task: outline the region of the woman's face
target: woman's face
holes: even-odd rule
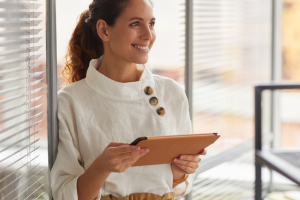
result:
[[[154,27],[155,19],[153,13],[153,9],[149,1],[150,0],[131,0],[123,12],[117,20],[114,26],[108,29],[110,37],[109,44],[111,51],[116,55],[129,62],[140,64],[145,64],[148,60],[148,53],[152,47],[154,42],[156,38]]]

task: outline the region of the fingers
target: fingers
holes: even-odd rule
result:
[[[116,172],[123,172],[128,168],[132,166],[139,158],[143,156],[150,151],[148,150],[150,149],[145,149],[145,148],[138,151],[131,152],[119,155],[116,159],[113,160],[118,163],[120,163],[119,164],[116,169]]]
[[[184,160],[192,162],[200,162],[201,160],[200,156],[197,154],[195,155],[182,155],[178,158],[180,158],[180,160]]]
[[[117,155],[126,153],[140,150],[140,147],[136,146],[128,145],[120,145],[122,146],[112,147],[111,148],[112,153],[116,154]]]
[[[119,156],[118,160],[119,158],[122,162],[128,160],[126,159],[131,159],[131,158],[135,159],[135,161],[146,154],[147,152],[148,154],[149,150],[148,148],[143,148],[137,151],[134,151],[126,153],[119,155]]]
[[[206,155],[207,154],[207,150],[205,149],[204,149],[198,154],[201,155]]]
[[[126,163],[130,164],[130,166],[135,163],[138,159],[148,153],[150,151],[147,149],[141,149],[140,151],[136,152],[129,153],[128,155],[124,154],[122,154],[122,159],[124,160],[120,161]]]
[[[199,166],[198,162],[192,162],[184,160],[182,160],[175,158],[174,160],[175,164],[179,164],[183,166],[188,167],[192,169],[196,170]],[[185,170],[184,168],[183,170]]]
[[[207,154],[207,150],[206,149],[202,149],[204,150],[201,150],[201,152],[195,155],[180,155],[180,156],[179,158],[183,160],[195,162],[200,162],[201,160],[200,156],[198,155],[205,155]]]
[[[112,142],[107,146],[110,147],[115,147],[123,145],[128,145],[131,143],[122,143],[116,142]]]
[[[187,166],[184,165],[179,163],[175,163],[177,166],[188,174],[190,174],[195,173],[195,172],[197,168],[194,168]]]

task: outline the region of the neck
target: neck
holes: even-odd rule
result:
[[[99,72],[105,76],[117,82],[125,83],[139,81],[141,75],[143,71],[141,71],[137,69],[137,65],[135,63],[131,63],[121,59],[118,57],[104,54],[103,57],[100,67],[98,69]]]

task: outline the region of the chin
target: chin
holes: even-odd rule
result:
[[[145,57],[141,57],[134,59],[134,62],[132,63],[141,64],[146,64],[148,61],[148,56],[143,56]]]

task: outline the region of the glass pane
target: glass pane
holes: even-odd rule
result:
[[[1,64],[0,71],[0,79],[1,83],[0,90],[0,99],[1,103],[0,108],[0,132],[0,199],[49,199],[48,152],[47,125],[47,94],[46,63],[45,8],[45,2],[41,0],[23,2],[18,0],[2,0],[1,5],[0,30],[1,34],[0,39],[1,44],[0,53],[0,60]],[[15,80],[6,84],[3,84],[6,80],[15,79]],[[6,63],[18,59],[19,61],[11,64]],[[35,15],[28,15],[25,13],[34,13],[38,13]],[[17,15],[22,11],[24,15]]]
[[[205,0],[199,0],[194,3],[194,79],[193,97],[194,121],[194,133],[209,133],[216,132],[220,134],[221,138],[209,148],[210,155],[217,154],[253,139],[254,135],[254,126],[253,122],[254,112],[254,95],[253,88],[255,83],[266,82],[270,79],[271,72],[270,61],[270,33],[271,11],[270,2],[252,1],[223,1],[213,2]]]
[[[153,73],[171,78],[180,83],[180,84],[184,84],[185,46],[185,14],[184,12],[185,8],[184,1],[180,0],[154,0],[154,14],[156,18],[155,30],[156,34],[156,40],[150,54],[148,65],[150,69],[152,69]]]
[[[300,43],[299,39],[300,35],[300,24],[296,21],[300,16],[300,0],[293,1],[289,0],[284,0],[283,3],[282,30],[282,40],[283,62],[283,80],[291,82],[300,82],[300,58],[299,54],[300,50]],[[282,92],[281,99],[281,118],[282,122],[281,127],[281,146],[288,149],[293,148],[300,149],[300,117],[298,103],[300,99],[300,90],[290,90]]]

